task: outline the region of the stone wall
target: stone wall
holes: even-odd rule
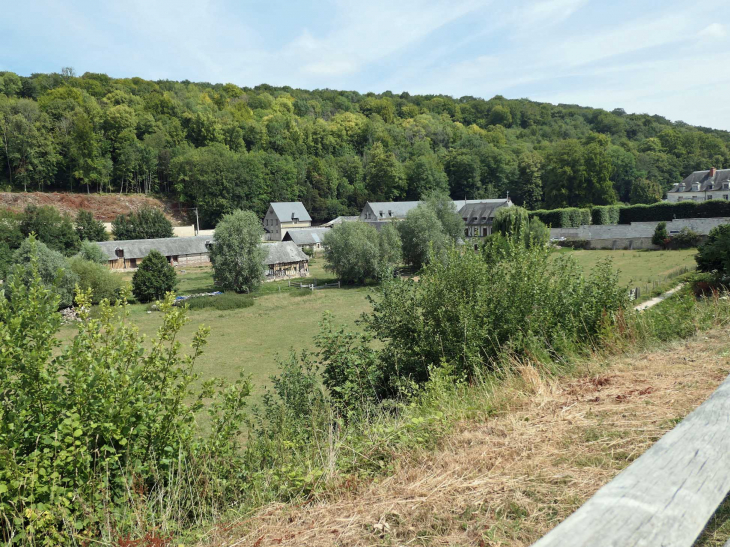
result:
[[[650,222],[636,222],[628,224],[612,225],[584,225],[573,228],[551,228],[551,238],[559,238],[587,240],[591,242],[591,248],[602,249],[658,249],[650,242],[659,221]],[[678,219],[666,222],[668,233],[677,232],[686,227],[702,235],[707,235],[711,229],[717,226],[730,223],[730,218],[712,218],[702,219],[697,218],[693,219]]]

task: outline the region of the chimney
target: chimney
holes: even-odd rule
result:
[[[711,167],[711,168],[709,171],[709,177],[712,178],[715,176],[716,172],[717,171],[715,167]]]

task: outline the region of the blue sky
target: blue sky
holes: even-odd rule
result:
[[[86,71],[107,73],[112,76],[220,82],[251,86],[261,83],[306,88],[325,88],[461,95],[522,97],[555,103],[561,102],[662,115],[674,120],[730,130],[730,2],[726,0],[492,0],[376,0],[350,1],[270,0],[265,2],[219,0],[27,0],[5,3],[0,20],[0,69],[21,73],[59,71],[62,66],[73,66],[79,75]]]

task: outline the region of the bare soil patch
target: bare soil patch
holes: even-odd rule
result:
[[[35,192],[20,193],[0,192],[0,208],[21,213],[28,204],[41,205],[51,205],[55,207],[62,213],[67,213],[74,217],[79,210],[90,210],[96,219],[105,222],[111,222],[117,215],[130,213],[146,206],[162,210],[168,218],[175,224],[189,224],[185,210],[181,211],[177,203],[167,200],[141,195],[119,194],[49,193]]]
[[[588,363],[572,378],[544,380],[535,368],[526,367],[498,393],[499,414],[460,424],[443,442],[438,452],[404,455],[393,475],[372,483],[331,491],[320,499],[298,506],[279,504],[268,506],[250,518],[215,528],[201,545],[266,547],[275,545],[322,546],[423,545],[528,546],[560,522],[710,395],[730,372],[730,361],[726,333],[718,330],[656,351],[613,359],[608,363]]]

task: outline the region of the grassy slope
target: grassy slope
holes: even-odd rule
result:
[[[594,359],[577,368],[573,376],[546,379],[532,366],[521,367],[515,376],[493,392],[485,391],[445,402],[447,414],[465,416],[453,432],[444,439],[436,452],[416,449],[400,453],[392,474],[377,481],[336,484],[317,499],[304,504],[275,504],[261,509],[257,514],[216,528],[199,544],[207,547],[295,545],[337,546],[443,545],[527,547],[574,511],[715,390],[728,374],[728,343],[723,329],[716,329],[691,339],[633,355]],[[722,545],[728,534],[712,525],[698,546]]]

